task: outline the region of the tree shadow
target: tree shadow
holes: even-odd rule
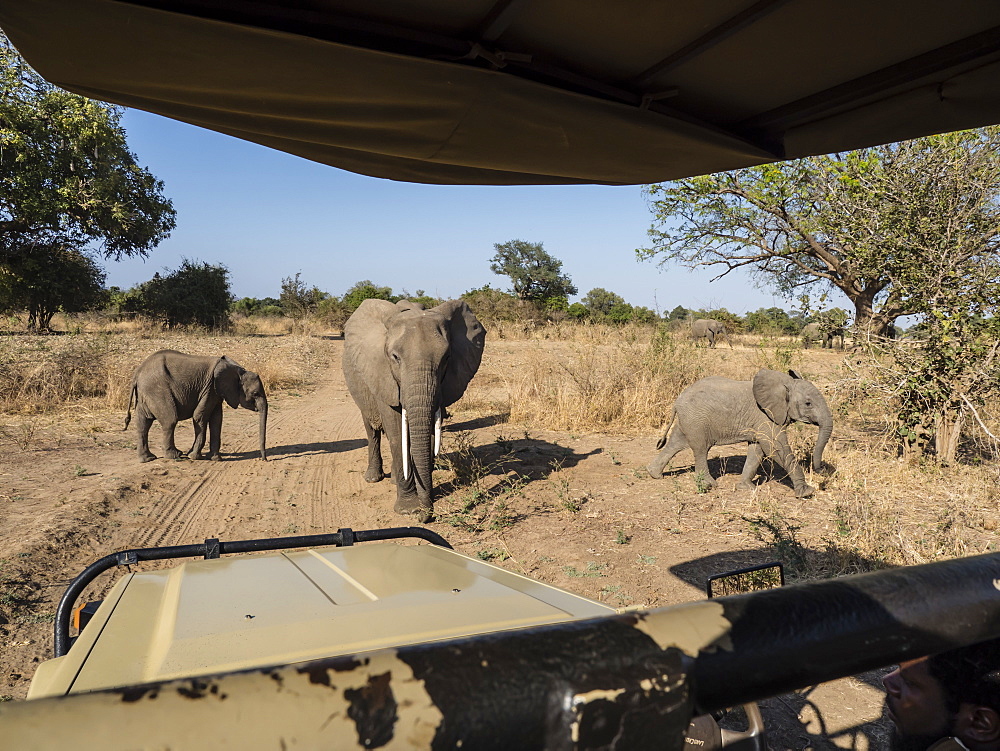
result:
[[[506,423],[509,419],[509,412],[484,416],[476,418],[459,423],[452,423],[443,428],[447,432],[469,431],[493,426]]]
[[[367,439],[361,438],[326,442],[291,444],[283,446],[271,447],[267,449],[268,460],[274,459],[279,460],[295,456],[306,456],[319,454],[345,452],[367,447]],[[255,450],[240,452],[227,452],[223,454],[224,460],[235,460],[259,458],[259,450]]]
[[[438,461],[441,469],[452,469],[455,475],[453,479],[435,486],[435,494],[441,497],[489,478],[516,477],[522,485],[548,478],[553,472],[574,467],[587,457],[600,453],[601,449],[578,453],[569,448],[548,441],[528,437],[517,439],[500,437],[489,443],[478,445],[460,445],[456,450],[441,454]]]

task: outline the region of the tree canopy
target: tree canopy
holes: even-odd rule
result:
[[[994,262],[1000,238],[1000,128],[992,127],[929,137],[842,154],[815,157],[687,179],[645,188],[655,215],[650,247],[636,250],[639,257],[721,269],[718,278],[738,268],[750,268],[758,282],[791,298],[806,286],[816,284],[841,291],[854,305],[854,320],[863,333],[883,333],[898,316],[920,313],[924,294],[936,295],[943,285],[971,286],[965,281],[988,260]]]
[[[566,310],[568,297],[577,293],[577,288],[573,285],[569,276],[561,273],[563,263],[544,250],[542,243],[532,243],[521,240],[512,240],[505,243],[493,245],[496,252],[491,261],[490,267],[494,274],[507,276],[511,279],[514,295],[523,300],[529,300],[545,307],[553,307],[556,300],[562,303],[556,307]]]
[[[120,120],[122,109],[66,92],[48,83],[30,69],[6,38],[0,33],[0,259],[38,247],[61,248],[63,253],[92,246],[106,258],[148,254],[175,226],[175,212],[170,201],[163,196],[163,183],[136,163],[136,157],[128,149]]]

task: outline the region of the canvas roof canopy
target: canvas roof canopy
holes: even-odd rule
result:
[[[399,180],[451,184],[649,183],[1000,122],[1000,3],[990,0],[535,0],[5,0],[0,6],[0,26],[37,71],[53,83],[87,96],[164,115],[358,173]]]

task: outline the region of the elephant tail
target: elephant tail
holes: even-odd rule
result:
[[[665,425],[662,436],[659,439],[656,445],[656,449],[659,450],[663,448],[666,444],[669,433],[671,428],[675,422],[676,414],[675,410],[672,408],[670,416]]]
[[[123,429],[123,431],[128,429],[131,420],[133,400],[137,406],[138,401],[137,396],[137,383],[133,380],[129,401],[127,413]]]

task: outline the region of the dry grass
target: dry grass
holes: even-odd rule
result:
[[[505,341],[491,341],[484,364],[467,397],[474,406],[508,413],[513,420],[544,429],[568,431],[598,431],[631,434],[659,427],[669,413],[669,407],[683,389],[705,375],[720,375],[742,380],[750,379],[761,367],[784,369],[798,367],[802,352],[783,341],[764,346],[748,346],[734,341],[735,347],[722,346],[714,350],[695,344],[686,336],[668,333],[651,326],[625,326],[579,325],[566,323],[526,329],[519,339],[512,339],[513,329],[507,329]]]
[[[311,380],[309,370],[322,361],[315,340],[307,336],[275,337],[223,335],[208,336],[200,332],[157,333],[156,337],[132,330],[113,334],[87,333],[52,336],[9,335],[0,337],[0,412],[26,414],[49,412],[69,403],[85,401],[94,409],[124,410],[128,403],[132,374],[144,358],[160,349],[176,349],[190,354],[227,355],[248,369],[258,372],[268,390],[297,387]]]

